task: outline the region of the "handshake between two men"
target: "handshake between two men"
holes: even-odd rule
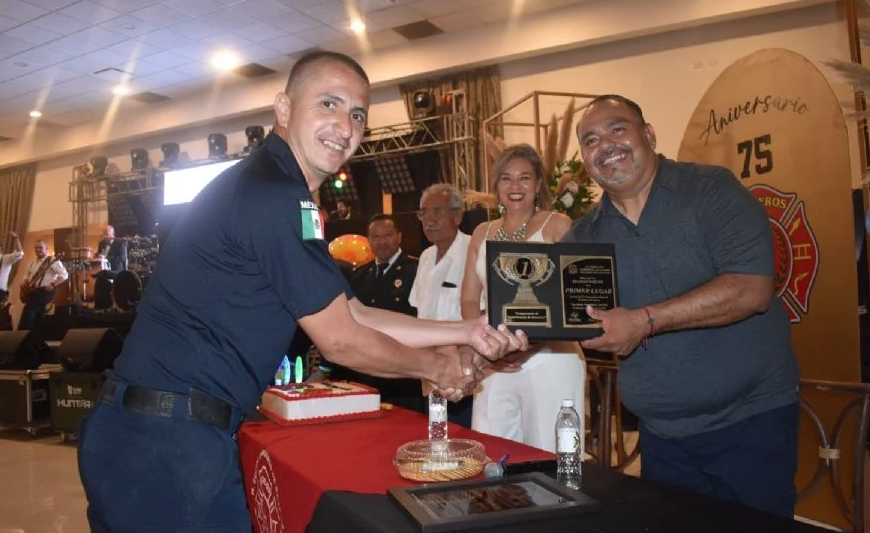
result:
[[[511,333],[504,324],[495,328],[487,324],[483,315],[479,320],[471,321],[472,325],[467,343],[462,345],[440,347],[436,349],[444,358],[444,376],[431,384],[435,392],[453,402],[461,400],[464,396],[472,394],[478,384],[485,376],[484,371],[496,363],[504,362],[529,349],[529,342],[525,333],[520,330]]]
[[[332,362],[369,375],[387,378],[415,378],[428,383],[440,394],[449,400],[456,401],[473,392],[479,382],[484,376],[483,371],[494,363],[511,358],[507,355],[529,350],[528,338],[522,331],[510,332],[505,326],[493,327],[487,324],[485,315],[473,320],[455,321],[440,321],[420,319],[364,305],[356,297],[349,300],[342,294],[322,311],[299,318],[299,324],[325,357]]]

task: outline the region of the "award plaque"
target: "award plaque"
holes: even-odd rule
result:
[[[387,491],[389,495],[409,516],[417,525],[422,533],[435,533],[513,525],[517,523],[543,521],[575,516],[596,511],[600,508],[600,503],[582,492],[568,489],[560,485],[553,479],[540,473],[527,473],[507,477],[465,481],[427,484],[415,487],[392,488]]]
[[[601,327],[587,314],[587,305],[600,310],[618,307],[618,299],[615,249],[612,244],[592,243],[526,243],[486,241],[487,288],[487,305],[489,321],[492,325],[504,324],[511,329],[522,329],[532,341],[545,340],[583,340],[602,335]]]

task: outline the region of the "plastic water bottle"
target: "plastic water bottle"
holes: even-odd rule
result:
[[[444,398],[434,393],[430,393],[428,398],[429,412],[428,435],[430,442],[446,444],[448,437],[448,429],[447,400]]]
[[[575,490],[579,490],[581,486],[581,458],[582,430],[580,417],[575,409],[573,400],[567,399],[562,401],[561,408],[557,417],[555,429],[556,435],[557,467],[557,481],[568,488]]]

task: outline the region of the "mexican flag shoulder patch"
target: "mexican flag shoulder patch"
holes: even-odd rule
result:
[[[300,210],[301,216],[302,236],[304,240],[324,240],[324,223],[320,211],[315,203],[309,200],[300,200]]]

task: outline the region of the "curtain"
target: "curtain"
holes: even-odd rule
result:
[[[482,175],[485,167],[483,160],[484,155],[479,133],[482,129],[483,121],[501,110],[500,76],[497,66],[490,66],[444,76],[437,79],[421,80],[399,85],[409,119],[414,117],[413,97],[417,91],[430,91],[437,104],[444,101],[444,95],[455,90],[464,90],[466,95],[465,108],[471,119],[471,130],[469,134],[475,139],[471,144],[470,161],[462,162],[468,173],[468,183],[462,183],[459,176],[451,176],[454,166],[456,153],[462,153],[452,149],[452,145],[445,150],[441,150],[441,181],[452,183],[462,189],[488,190],[487,178]],[[502,132],[494,130],[495,134],[501,136]]]
[[[37,163],[30,163],[0,170],[0,242],[3,242],[3,250],[5,254],[11,250],[12,240],[9,236],[10,231],[16,232],[23,241],[28,228],[32,207],[36,176]],[[20,262],[13,266],[10,275],[10,288]]]

